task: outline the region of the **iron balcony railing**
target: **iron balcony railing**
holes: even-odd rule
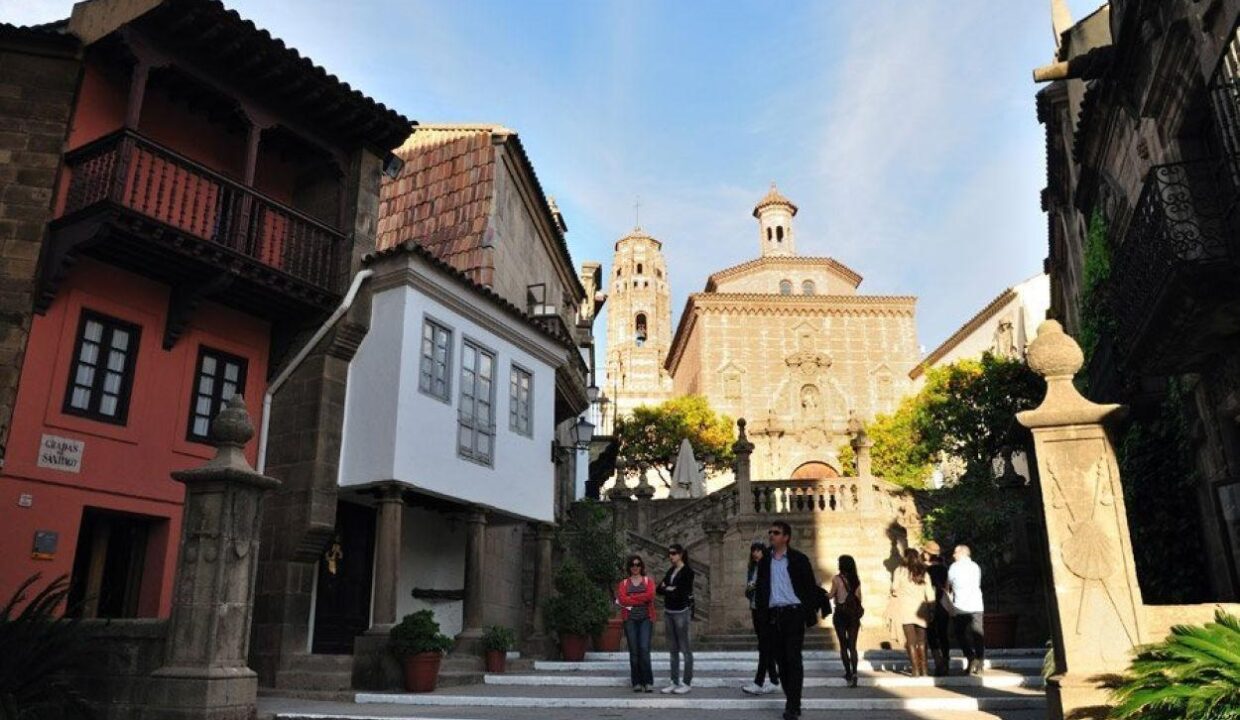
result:
[[[214,243],[315,286],[335,291],[340,281],[340,270],[349,249],[345,234],[131,131],[122,130],[67,153],[64,159],[70,174],[64,216],[104,203],[128,209],[180,231]]]
[[[1140,198],[1128,224],[1122,243],[1115,249],[1108,288],[1110,303],[1116,323],[1116,340],[1124,354],[1129,354],[1150,328],[1167,325],[1161,305],[1167,301],[1180,302],[1178,288],[1187,288],[1191,294],[1195,278],[1205,280],[1208,271],[1233,262],[1236,257],[1236,215],[1238,194],[1232,178],[1230,158],[1155,166],[1148,172]]]

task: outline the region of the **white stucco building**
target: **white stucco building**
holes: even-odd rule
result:
[[[350,367],[339,480],[342,500],[380,505],[375,533],[375,604],[394,594],[396,618],[428,606],[434,611],[443,631],[452,636],[494,623],[520,628],[524,611],[522,570],[524,526],[555,520],[555,414],[556,370],[578,351],[571,340],[556,333],[557,324],[541,323],[413,242],[376,253],[369,266],[373,271],[370,327]],[[384,498],[394,498],[385,516]]]

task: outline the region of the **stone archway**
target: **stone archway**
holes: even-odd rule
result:
[[[825,462],[817,461],[810,461],[802,464],[795,469],[792,474],[792,479],[801,480],[801,479],[812,480],[834,478],[840,477],[839,472],[833,467]]]

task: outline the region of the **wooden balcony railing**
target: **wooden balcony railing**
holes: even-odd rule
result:
[[[70,174],[64,216],[104,203],[124,208],[193,236],[204,239],[315,286],[336,292],[348,247],[344,234],[133,132],[122,130],[65,154],[65,162]]]

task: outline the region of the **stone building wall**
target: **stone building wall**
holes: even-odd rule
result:
[[[661,243],[638,228],[616,242],[609,282],[607,333],[606,384],[603,388],[613,404],[616,416],[624,416],[640,405],[655,405],[670,397],[671,380],[664,369],[672,334],[668,270],[661,249]],[[639,314],[645,317],[645,338],[639,343],[637,321]]]
[[[792,257],[788,258],[769,258],[760,268],[732,277],[718,281],[714,291],[722,293],[759,293],[776,294],[781,292],[780,283],[785,280],[791,282],[791,295],[809,294],[826,295],[856,295],[856,283],[817,258]],[[803,284],[806,280],[812,282],[814,287],[812,293],[805,293]],[[820,262],[806,262],[816,260]]]
[[[686,312],[693,315],[682,355],[674,359],[674,393],[701,392],[718,412],[750,421],[750,439],[755,443],[754,478],[788,478],[802,462],[823,461],[839,470],[837,450],[845,442],[850,411],[863,420],[891,410],[912,389],[908,373],[919,359],[912,298],[851,301],[820,297],[696,294]]]
[[[52,198],[81,68],[77,41],[55,34],[0,25],[0,459],[3,458],[32,316],[37,264],[47,224],[52,214]]]

